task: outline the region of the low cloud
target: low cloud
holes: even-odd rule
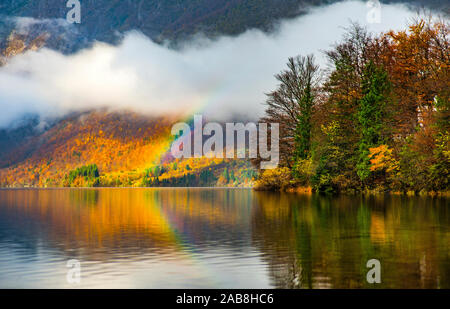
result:
[[[265,94],[277,87],[274,75],[284,68],[288,57],[300,54],[304,55],[314,53],[319,63],[323,66],[326,60],[320,51],[329,49],[333,43],[339,41],[350,21],[356,21],[373,32],[378,32],[403,28],[415,13],[402,6],[392,5],[382,7],[380,24],[367,24],[366,19],[369,8],[362,2],[350,1],[312,10],[309,14],[292,20],[280,22],[277,32],[268,34],[257,30],[250,30],[236,37],[222,37],[212,40],[199,36],[191,40],[178,50],[171,49],[166,46],[157,44],[138,32],[127,33],[119,46],[113,46],[102,43],[69,56],[46,48],[36,52],[28,52],[11,59],[9,63],[0,69],[0,127],[8,126],[25,114],[38,114],[44,117],[61,116],[69,112],[95,108],[129,109],[154,115],[170,113],[184,114],[201,113],[210,118],[224,119],[238,115],[254,119],[263,114]],[[21,20],[23,26],[36,20]]]
[[[38,26],[43,26],[47,28],[64,28],[68,29],[75,30],[73,24],[68,23],[65,19],[61,18],[49,19],[38,19],[30,17],[19,17],[13,18],[9,17],[8,20],[16,25],[16,30],[18,33],[25,34],[33,27]]]

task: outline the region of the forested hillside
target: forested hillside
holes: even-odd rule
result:
[[[0,187],[45,187],[148,186],[251,186],[256,176],[256,170],[246,160],[200,159],[185,159],[177,160],[170,156],[170,148],[173,137],[170,132],[173,124],[179,120],[176,116],[154,117],[126,111],[110,112],[103,109],[74,113],[61,119],[41,119],[36,115],[29,115],[7,128],[0,129]],[[0,67],[15,56],[24,52],[41,48],[46,42],[46,37],[42,35],[32,39],[25,35],[13,34],[8,37],[4,50],[0,50]]]
[[[273,189],[285,189],[302,186],[311,187],[315,191],[336,192],[378,191],[413,192],[440,192],[449,190],[450,148],[450,75],[449,24],[443,21],[430,20],[417,20],[406,31],[392,32],[374,36],[356,24],[350,29],[340,43],[326,53],[331,67],[325,78],[321,78],[320,69],[311,57],[298,57],[289,59],[288,68],[277,75],[279,87],[268,95],[266,117],[262,120],[272,122],[281,121],[281,165],[279,169],[265,171],[257,183],[260,188]]]
[[[184,159],[175,159],[169,154],[172,138],[170,131],[175,118],[154,118],[130,112],[113,113],[104,111],[94,111],[69,116],[42,133],[26,140],[18,146],[3,154],[1,164],[4,168],[0,170],[0,187],[53,187],[140,186],[251,186],[256,173],[249,162],[242,160],[232,160],[200,158]]]
[[[143,0],[133,1],[111,0],[82,0],[82,23],[71,28],[58,23],[56,19],[64,19],[68,11],[65,1],[43,0],[2,0],[0,4],[0,37],[7,37],[16,26],[12,20],[6,17],[29,17],[43,22],[27,23],[30,32],[37,35],[45,32],[49,34],[48,46],[65,52],[71,52],[87,45],[95,40],[116,43],[120,38],[120,33],[132,30],[139,30],[149,37],[156,41],[185,39],[194,33],[201,32],[209,36],[223,35],[235,35],[251,28],[256,28],[264,30],[271,30],[277,23],[281,19],[291,18],[306,13],[309,9],[341,1],[337,0],[186,0]],[[432,0],[388,0],[381,3],[401,3],[410,5],[414,7],[424,7],[448,12],[448,1]]]

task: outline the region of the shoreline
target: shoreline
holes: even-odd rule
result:
[[[365,190],[361,191],[336,192],[334,193],[316,192],[310,187],[292,187],[281,190],[273,190],[254,187],[200,187],[47,187],[26,186],[22,187],[0,187],[0,191],[13,190],[66,190],[70,189],[87,190],[117,189],[198,189],[205,189],[209,190],[214,189],[241,189],[250,190],[258,192],[263,192],[299,194],[308,194],[335,195],[335,196],[342,195],[357,195],[378,196],[382,195],[397,196],[408,196],[415,197],[413,196],[443,197],[450,198],[450,191],[422,191],[418,193],[411,191],[406,192],[394,191]]]

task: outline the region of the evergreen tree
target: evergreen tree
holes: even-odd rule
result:
[[[429,189],[437,191],[441,190],[445,190],[449,188],[450,162],[450,101],[437,96],[434,102],[434,107],[433,128],[435,132],[433,136],[434,140],[433,159],[431,160],[433,163],[430,168]]]
[[[297,124],[295,130],[295,144],[294,157],[295,162],[301,159],[305,159],[308,157],[311,147],[311,118],[314,99],[312,85],[314,76],[314,72],[316,72],[312,57],[307,57],[306,60],[304,72],[302,74],[304,80],[303,85],[299,85],[302,93],[298,108]]]
[[[228,169],[226,166],[223,172],[223,178],[225,179],[226,183],[229,183],[230,178],[229,174]]]
[[[383,68],[377,66],[370,60],[364,70],[362,81],[362,92],[363,96],[359,104],[357,115],[360,127],[360,138],[358,146],[358,156],[357,173],[361,181],[365,181],[370,175],[370,148],[376,147],[383,143],[382,131],[384,115],[384,108],[388,99],[387,94],[390,88],[387,74]]]
[[[234,173],[233,169],[232,171],[231,169],[230,176],[231,177],[229,177],[232,182],[235,182],[236,180]]]

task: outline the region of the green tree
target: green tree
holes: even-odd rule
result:
[[[314,100],[313,85],[316,71],[317,73],[318,67],[314,64],[314,60],[313,56],[308,56],[308,57],[299,59],[297,66],[300,71],[299,75],[301,76],[299,84],[299,91],[301,92],[298,109],[297,122],[294,139],[295,141],[295,161],[302,159],[306,159],[309,155],[311,147],[311,119]]]
[[[70,173],[66,176],[67,182],[67,186],[71,186],[75,180],[75,179],[79,177],[83,177],[87,181],[89,186],[97,186],[99,185],[99,181],[98,179],[100,175],[98,168],[96,164],[90,164],[92,165],[83,166],[69,172]]]
[[[357,115],[359,102],[362,97],[361,91],[363,68],[370,58],[369,49],[371,45],[371,37],[365,29],[355,24],[349,30],[345,35],[343,40],[331,50],[325,53],[331,65],[332,69],[323,86],[323,94],[319,97],[324,99],[317,104],[315,122],[312,156],[315,173],[310,179],[315,190],[328,192],[339,191],[354,191],[359,189],[361,182],[355,168],[358,161],[358,146],[359,136]]]
[[[235,182],[236,180],[235,175],[233,170],[231,170],[230,175],[230,177],[229,177],[232,182]]]
[[[230,179],[229,172],[228,173],[228,169],[226,166],[225,168],[222,175],[223,175],[224,180],[225,178],[226,183],[229,183]]]
[[[359,104],[357,115],[360,128],[360,139],[358,145],[358,155],[357,174],[363,183],[370,175],[370,148],[376,147],[383,143],[382,129],[385,116],[384,112],[386,103],[388,99],[388,93],[390,86],[387,74],[383,68],[377,66],[370,60],[364,70],[362,81],[362,92],[363,96]]]
[[[431,190],[445,190],[449,188],[450,160],[450,100],[436,96],[434,103],[434,107],[433,128],[435,132],[433,137],[434,139],[433,162],[430,168],[430,178],[429,185]]]

